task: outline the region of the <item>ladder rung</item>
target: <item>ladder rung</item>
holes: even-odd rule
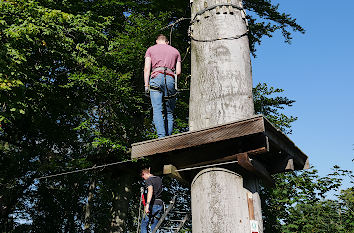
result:
[[[177,211],[172,210],[171,212],[170,210],[170,213],[183,214],[187,214],[187,212]]]
[[[158,229],[171,230],[175,230],[179,228],[175,227],[161,227]]]
[[[183,226],[187,220],[188,220],[189,216],[190,215],[186,214],[183,219],[180,223],[175,232],[179,232],[179,231]]]

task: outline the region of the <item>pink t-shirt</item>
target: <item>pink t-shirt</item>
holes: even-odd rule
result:
[[[156,45],[149,47],[146,52],[145,57],[149,57],[151,58],[152,70],[157,67],[166,67],[173,70],[176,68],[176,64],[177,62],[181,62],[181,57],[179,51],[173,47],[169,45],[165,44],[156,44]],[[154,77],[159,73],[157,72],[152,72],[151,76]]]

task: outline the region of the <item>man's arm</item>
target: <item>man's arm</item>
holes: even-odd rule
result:
[[[153,186],[151,185],[149,186],[148,187],[147,200],[145,208],[145,212],[148,213],[149,211],[149,205],[151,201],[153,193]]]
[[[151,59],[150,57],[146,57],[145,59],[144,72],[144,86],[147,87],[149,86],[149,80],[151,68]]]
[[[176,74],[178,77],[181,73],[181,62],[177,62],[176,65]]]

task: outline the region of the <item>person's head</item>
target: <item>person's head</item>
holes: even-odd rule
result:
[[[166,36],[162,34],[161,34],[157,36],[156,41],[157,44],[168,44],[169,42]]]
[[[143,168],[141,171],[141,176],[144,180],[148,179],[151,175],[150,170],[150,168]]]

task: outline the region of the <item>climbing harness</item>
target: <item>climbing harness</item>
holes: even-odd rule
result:
[[[157,67],[152,70],[152,74],[154,72],[160,73],[164,75],[164,79],[166,91],[166,93],[165,94],[165,89],[151,85],[150,84],[150,89],[153,90],[159,91],[164,94],[163,98],[166,102],[169,99],[176,97],[178,91],[177,80],[177,76],[175,70],[165,67]],[[170,91],[167,86],[167,80],[166,82],[167,75],[170,76],[174,77],[175,81],[175,92],[174,94],[170,93]]]

